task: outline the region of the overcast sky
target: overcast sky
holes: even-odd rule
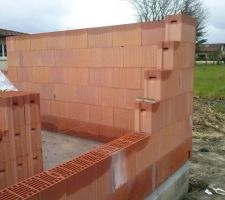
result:
[[[23,32],[32,33],[71,29],[100,26],[135,22],[135,14],[132,7],[127,0],[18,0],[0,0],[1,5],[0,8],[0,28],[10,29]],[[208,42],[225,42],[225,0],[204,0],[205,4],[209,11],[208,22]]]

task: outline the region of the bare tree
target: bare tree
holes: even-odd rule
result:
[[[138,21],[144,22],[149,21],[156,21],[163,20],[166,15],[176,14],[180,13],[184,13],[192,16],[196,19],[197,23],[196,32],[196,41],[197,49],[201,44],[206,42],[205,35],[206,37],[206,32],[205,30],[206,24],[207,8],[206,10],[204,6],[202,0],[129,0],[132,4],[136,10],[137,16]]]

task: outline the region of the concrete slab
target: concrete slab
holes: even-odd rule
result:
[[[188,161],[185,165],[184,165],[174,174],[161,185],[148,197],[144,200],[179,200],[188,192],[189,176],[189,170],[190,166]]]
[[[56,166],[72,159],[102,144],[102,143],[78,137],[66,135],[61,133],[50,132],[48,131],[42,130],[42,140],[43,156],[44,170],[46,170]]]

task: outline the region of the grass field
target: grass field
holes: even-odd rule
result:
[[[225,65],[197,65],[195,69],[195,76],[194,89],[195,96],[206,97],[210,99],[214,99],[211,101],[218,112],[225,112]]]
[[[195,78],[194,91],[196,96],[206,97],[213,98],[225,98],[225,65],[197,65],[195,69]]]

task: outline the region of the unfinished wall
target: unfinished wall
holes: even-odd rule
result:
[[[7,41],[10,47],[9,58],[10,65],[8,75],[19,88],[41,91],[43,121],[62,130],[67,130],[75,125],[74,130],[77,134],[110,139],[117,137],[119,138],[101,146],[90,152],[61,165],[32,177],[0,191],[0,199],[22,199],[43,200],[47,199],[74,200],[86,199],[97,200],[115,199],[134,200],[143,200],[172,174],[178,170],[191,156],[192,138],[192,90],[195,42],[195,28],[193,19],[185,15],[169,16],[164,21],[151,23],[143,23],[74,31],[70,31],[13,38]]]
[[[171,19],[168,17],[165,21],[133,24],[96,28],[49,33],[29,35],[17,37],[11,37],[7,39],[9,66],[8,71],[8,76],[17,86],[21,90],[40,92],[41,98],[41,111],[42,117],[45,127],[63,131],[68,130],[75,133],[104,140],[122,136],[128,130],[134,130],[134,117],[135,101],[137,97],[149,96],[158,100],[170,98],[177,95],[192,91],[192,86],[190,82],[192,79],[194,60],[194,30],[193,21],[184,16],[178,16]],[[171,73],[155,80],[149,81],[149,91],[144,91],[145,70],[156,70],[158,69],[174,69]]]
[[[41,137],[40,105],[39,95],[34,93],[29,93],[21,92],[15,91],[17,92],[0,92],[0,189],[13,184],[24,179],[40,172],[43,170],[42,158]]]

